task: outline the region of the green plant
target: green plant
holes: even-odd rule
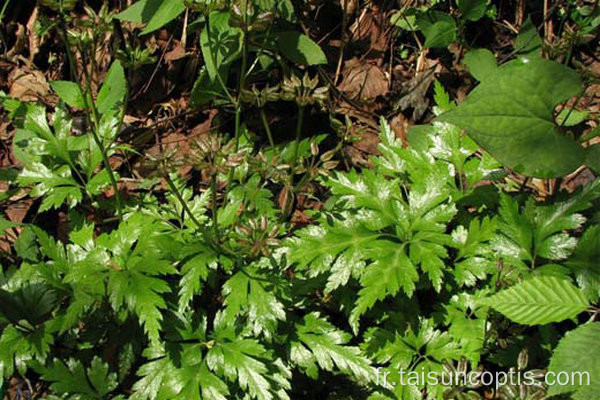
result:
[[[403,30],[410,31],[420,30],[425,38],[424,47],[433,48],[446,48],[452,43],[458,41],[462,41],[462,31],[467,23],[478,21],[488,13],[493,14],[493,10],[495,6],[490,5],[488,0],[457,0],[456,3],[458,14],[454,16],[448,13],[435,9],[435,2],[419,7],[411,7],[403,5],[400,11],[396,12],[391,18],[391,22]]]
[[[78,136],[71,136],[72,122],[63,104],[58,107],[53,116],[51,129],[46,118],[46,108],[40,105],[26,104],[8,99],[4,102],[7,109],[15,113],[24,108],[25,112],[21,128],[17,132],[14,139],[14,150],[17,158],[24,166],[16,180],[25,185],[35,185],[31,193],[33,197],[45,196],[39,211],[60,207],[64,202],[72,207],[79,203],[86,197],[89,202],[99,195],[107,184],[112,184],[119,199],[114,173],[110,167],[108,159],[116,150],[115,141],[120,122],[118,114],[126,95],[125,79],[122,68],[117,61],[110,70],[96,100],[92,100],[77,83],[66,81],[53,81],[52,86],[62,100],[70,106],[85,109],[93,107],[95,111],[92,115],[93,130]],[[97,169],[103,163],[103,168]]]
[[[528,200],[523,209],[506,195],[476,212],[468,211],[479,181],[492,178],[499,165],[476,156],[476,146],[456,128],[440,122],[429,128],[429,135],[411,134],[412,146],[405,149],[382,120],[380,157],[374,158],[375,169],[357,172],[337,173],[322,180],[333,195],[326,208],[314,217],[320,224],[301,230],[287,240],[262,179],[250,171],[235,178],[244,185],[233,184],[215,220],[207,208],[212,190],[196,196],[173,174],[166,204],[151,196],[144,209],[127,208],[117,230],[96,236],[94,223],[82,221],[72,229],[68,244],[57,242],[37,226],[27,226],[16,247],[24,263],[4,273],[2,310],[6,323],[0,342],[4,374],[37,370],[57,395],[99,398],[113,393],[130,378],[138,359],[146,358],[133,385],[134,398],[224,398],[242,393],[257,399],[284,398],[295,391],[293,370],[314,378],[332,370],[388,398],[420,398],[421,389],[436,397],[446,392],[443,386],[399,386],[389,393],[374,385],[373,363],[391,371],[401,369],[443,372],[442,361],[466,358],[478,364],[494,354],[492,325],[501,326],[502,318],[488,311],[490,305],[518,323],[541,324],[573,317],[589,308],[600,294],[596,277],[586,272],[598,229],[588,229],[577,247],[577,238],[561,232],[581,229],[586,219],[581,215],[600,194],[596,181],[573,198],[540,205]],[[226,180],[233,156],[241,166],[253,157],[249,148],[242,147],[243,158],[224,148],[223,159],[194,155],[200,168],[207,162],[225,166],[214,171]],[[434,309],[427,313],[420,298],[428,292]],[[98,358],[97,348],[111,349],[115,358]],[[561,359],[562,349],[552,360],[552,369]],[[217,223],[218,236],[211,235],[211,225]],[[569,334],[559,348],[570,346]],[[583,290],[571,283],[574,276]],[[199,150],[217,147],[205,144]],[[592,329],[594,323],[577,329]],[[361,345],[349,344],[352,337]],[[503,260],[503,271],[496,267]]]
[[[582,91],[582,80],[573,69],[539,57],[542,40],[525,24],[514,49],[520,58],[499,66],[490,50],[471,50],[463,60],[480,85],[458,106],[437,80],[433,88],[435,122],[411,127],[404,143],[384,117],[379,120],[378,155],[370,157],[370,169],[342,168],[339,157],[353,127],[348,115],[344,126],[327,107],[331,88],[320,84],[327,58],[316,42],[296,30],[294,6],[288,1],[182,1],[140,0],[111,20],[112,13],[85,11],[101,22],[97,27],[71,19],[59,2],[56,30],[66,47],[72,81],[55,80],[49,84],[60,100],[49,119],[46,105],[18,100],[1,93],[0,101],[17,128],[11,145],[20,169],[2,170],[12,194],[24,192],[34,199],[37,212],[49,219],[60,210],[67,220],[60,233],[39,218],[16,224],[0,217],[0,228],[16,235],[0,274],[0,375],[5,382],[18,376],[49,399],[126,399],[141,400],[216,399],[499,399],[538,400],[549,394],[579,400],[600,397],[597,338],[600,291],[598,208],[600,183],[596,177],[570,192],[558,189],[543,197],[518,184],[516,172],[541,177],[563,176],[582,164],[593,150],[582,146],[583,139],[566,133],[590,115],[556,107]],[[94,58],[101,36],[121,21],[145,23],[141,36],[173,22],[184,12],[195,16],[202,64],[190,96],[195,106],[215,105],[231,122],[190,139],[186,154],[157,141],[158,151],[145,156],[120,136],[129,97],[125,68],[136,69],[150,60],[151,53],[124,45],[104,76]],[[449,45],[468,21],[477,21],[491,8],[487,1],[458,1],[459,19],[435,9],[413,14],[430,47]],[[498,383],[494,385],[418,381],[399,385],[398,374],[447,374],[502,370],[533,373],[533,384]],[[289,137],[275,137],[268,124],[268,107],[284,103],[294,114]],[[128,167],[115,167],[116,157],[134,157],[149,173],[126,197],[120,194]],[[305,135],[308,116],[324,108],[341,141],[331,144],[332,134]],[[544,385],[546,375],[586,371],[592,384]],[[72,130],[72,119],[82,112],[87,123],[79,133]],[[177,169],[184,164],[194,170],[184,178]],[[88,60],[90,69],[77,67],[76,59]],[[257,125],[251,125],[251,114],[257,110]],[[266,142],[251,130],[265,131]]]

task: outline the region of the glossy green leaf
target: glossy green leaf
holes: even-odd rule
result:
[[[147,34],[156,30],[162,27],[176,18],[185,11],[185,4],[184,0],[163,0],[158,8],[154,12],[145,29],[140,34]]]
[[[296,324],[296,338],[291,344],[291,353],[292,361],[305,368],[309,368],[315,364],[325,371],[334,371],[334,366],[345,374],[349,375],[359,382],[367,384],[373,377],[369,360],[363,356],[357,347],[346,345],[351,336],[347,333],[337,329],[317,313],[305,315],[301,323]]]
[[[149,21],[153,14],[153,13],[164,0],[139,0],[129,7],[115,16],[115,18],[125,21],[139,23],[144,23]]]
[[[23,286],[12,292],[0,289],[0,314],[3,314],[7,319],[13,323],[17,323],[20,321],[28,321],[32,328],[42,323],[51,316],[51,313],[57,305],[59,300],[56,291],[44,284],[29,284]]]
[[[415,289],[415,283],[420,278],[416,267],[406,253],[404,247],[392,242],[382,241],[378,241],[377,246],[373,248],[373,253],[376,257],[377,261],[369,266],[361,278],[361,284],[363,287],[359,292],[355,307],[352,312],[350,319],[353,326],[357,326],[358,318],[374,305],[378,301],[390,296],[395,296],[401,289],[407,296],[411,297]]]
[[[117,385],[115,373],[109,371],[108,364],[104,363],[97,355],[92,361],[90,367],[86,370],[79,360],[71,359],[66,364],[59,360],[54,360],[52,364],[48,367],[40,368],[39,371],[42,375],[43,379],[52,383],[50,387],[56,393],[65,394],[80,395],[86,398],[101,398],[115,389]]]
[[[276,330],[278,321],[285,320],[285,312],[282,304],[277,298],[275,294],[274,285],[263,275],[253,268],[248,268],[243,272],[239,272],[232,276],[223,286],[223,293],[225,296],[225,309],[223,317],[226,322],[233,323],[238,315],[243,314],[248,315],[248,324],[256,335],[262,333],[269,337]]]

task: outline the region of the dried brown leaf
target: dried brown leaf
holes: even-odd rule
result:
[[[346,93],[352,99],[356,99],[364,101],[368,101],[373,100],[379,96],[385,95],[389,89],[389,81],[383,68],[360,59],[354,58],[345,62],[343,73],[344,78],[338,87],[339,90]]]

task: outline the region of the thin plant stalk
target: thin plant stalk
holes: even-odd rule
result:
[[[194,215],[183,197],[170,177],[165,173],[165,179],[170,189],[175,195],[180,203],[183,209],[188,215],[192,221],[201,231],[205,232],[205,227],[200,222]]]
[[[241,134],[241,122],[242,104],[240,100],[240,95],[245,86],[245,82],[247,65],[247,35],[245,31],[243,32],[242,51],[242,61],[240,71],[238,86],[238,97],[235,104],[236,105],[235,124],[235,151],[239,150],[239,141]],[[244,25],[245,27],[245,20]],[[232,172],[233,174],[233,167]]]
[[[166,174],[164,177],[170,190],[174,194],[181,205],[184,211],[204,236],[213,249],[218,252],[222,252],[231,256],[237,259],[239,258],[239,255],[220,243],[217,238],[212,236],[210,231],[206,229],[206,226],[201,223],[194,215],[189,207],[187,203],[176,186],[172,179]]]
[[[106,148],[100,137],[100,117],[94,100],[92,95],[91,84],[92,76],[87,74],[83,68],[86,78],[87,93],[90,93],[89,100],[87,95],[83,95],[84,104],[87,110],[91,110],[91,114],[86,114],[92,128],[91,132],[92,136],[102,155],[104,166],[108,173],[111,184],[115,193],[115,197],[118,215],[121,216],[122,212],[122,203],[117,182],[110,164]]]
[[[219,242],[216,237],[212,237],[211,233],[193,214],[187,203],[174,183],[168,175],[164,175],[165,179],[168,185],[170,190],[174,193],[181,205],[185,213],[189,216],[192,221],[198,228],[205,237],[207,241],[215,251],[224,253],[229,255],[233,257],[237,260],[239,260],[239,255]]]
[[[264,109],[261,106],[260,110],[260,114],[262,122],[268,138],[271,148],[275,147],[274,140],[272,134]]]
[[[105,147],[99,137],[99,121],[98,112],[91,94],[91,77],[86,75],[86,80],[87,90],[84,90],[80,82],[76,77],[76,70],[73,56],[70,49],[64,25],[59,30],[63,39],[71,70],[71,74],[75,81],[79,86],[83,94],[83,99],[85,108],[92,111],[93,119],[88,112],[86,116],[90,124],[92,135],[96,144],[100,150],[102,155],[104,165],[108,173],[111,184],[115,193],[115,196],[117,208],[117,213],[120,217],[122,214],[122,206],[120,194],[117,183],[108,158]],[[91,103],[89,105],[87,93],[90,93]],[[63,16],[62,11],[60,16]]]
[[[303,121],[304,110],[304,106],[298,106],[298,118],[296,127],[294,153],[291,166],[292,175],[291,173],[290,184],[293,180],[293,172],[297,164],[299,151],[299,145],[302,127]]]
[[[212,216],[213,234],[216,240],[218,240],[218,232],[217,209],[217,173],[215,172],[211,178],[210,186],[211,194],[212,209],[211,218]]]
[[[293,185],[294,175],[294,171],[297,165],[298,159],[300,139],[302,129],[304,110],[304,106],[300,105],[298,107],[298,118],[296,127],[294,147],[294,152],[291,165],[290,174],[288,185],[288,189],[289,191],[285,201],[283,212],[283,216],[284,218],[289,214],[291,205],[291,199],[295,192]]]
[[[239,151],[239,145],[241,133],[241,124],[242,104],[240,100],[240,95],[245,86],[245,82],[247,65],[247,35],[245,31],[243,32],[242,51],[242,60],[238,85],[238,96],[234,103],[236,108],[235,117],[235,128],[234,132],[235,138],[235,152]],[[230,169],[229,176],[228,182],[232,182],[235,171],[235,166]],[[225,190],[225,196],[227,195],[228,185]]]
[[[11,0],[5,0],[1,10],[0,11],[0,22],[3,19],[8,5],[10,1]]]

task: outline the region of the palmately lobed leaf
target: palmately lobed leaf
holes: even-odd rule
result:
[[[358,294],[358,298],[350,317],[350,323],[356,333],[358,329],[358,321],[361,315],[374,306],[375,303],[389,296],[394,296],[401,290],[408,296],[412,296],[415,289],[415,283],[419,278],[417,268],[405,252],[405,247],[391,241],[380,240],[371,250],[375,256],[376,261],[370,265],[362,276],[360,280],[362,287]]]
[[[329,371],[333,371],[335,366],[341,371],[363,384],[370,382],[373,377],[373,372],[369,361],[360,351],[357,347],[346,345],[350,338],[349,334],[336,328],[317,313],[310,313],[304,317],[302,323],[296,324],[296,331],[298,342],[292,342],[293,360],[297,363],[308,368],[316,363],[320,368]]]

